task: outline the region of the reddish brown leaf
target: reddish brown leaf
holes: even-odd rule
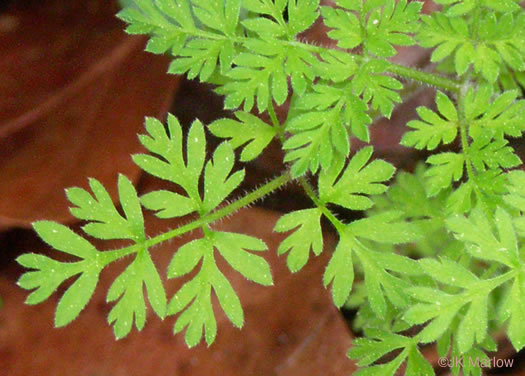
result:
[[[138,169],[131,161],[129,154],[140,150],[136,135],[141,129],[145,115],[159,116],[168,108],[177,78],[165,74],[169,60],[143,52],[145,39],[126,36],[122,30],[124,25],[115,18],[116,6],[111,2],[96,0],[68,2],[47,0],[16,8],[0,16],[0,109],[0,227],[16,225],[26,226],[35,219],[44,218],[64,221],[70,218],[63,189],[70,186],[86,186],[88,176],[92,176],[113,187],[118,171],[133,179],[138,176]],[[115,188],[110,193],[115,196]]]

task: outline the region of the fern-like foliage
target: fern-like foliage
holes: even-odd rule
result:
[[[157,119],[146,118],[146,134],[140,136],[140,142],[153,154],[137,154],[132,158],[144,171],[179,186],[186,194],[165,190],[152,191],[139,198],[133,184],[121,174],[118,184],[122,214],[117,208],[103,186],[95,179],[89,180],[92,193],[80,188],[67,189],[67,195],[72,204],[71,213],[77,218],[88,222],[82,228],[86,234],[99,239],[128,239],[134,244],[118,250],[99,251],[89,242],[63,225],[47,221],[35,222],[34,228],[41,238],[55,249],[80,259],[76,262],[59,262],[43,255],[29,254],[19,256],[18,263],[35,270],[24,274],[18,284],[25,289],[37,289],[27,298],[27,303],[36,304],[46,299],[67,279],[78,274],[78,279],[66,290],[57,307],[55,322],[57,326],[64,326],[73,320],[88,302],[95,289],[101,270],[112,262],[129,254],[135,254],[135,258],[115,280],[108,291],[107,302],[117,302],[109,313],[108,322],[113,325],[116,338],[128,336],[134,322],[138,330],[143,329],[146,319],[145,286],[148,300],[155,313],[161,318],[181,312],[174,327],[175,334],[186,328],[186,341],[189,346],[195,346],[203,336],[210,345],[216,336],[217,328],[211,301],[213,291],[227,316],[236,327],[243,327],[243,311],[238,298],[228,280],[218,268],[215,261],[215,250],[237,271],[250,280],[263,285],[272,285],[272,278],[269,266],[263,258],[248,251],[262,252],[268,248],[261,240],[241,234],[214,231],[202,221],[203,237],[184,245],[175,253],[168,269],[167,278],[182,277],[201,264],[199,272],[178,291],[168,303],[163,283],[150,255],[150,248],[159,240],[146,238],[142,207],[153,210],[159,218],[175,218],[195,212],[203,219],[219,206],[244,179],[244,170],[232,172],[235,157],[230,143],[219,144],[211,160],[206,161],[206,143],[204,129],[200,121],[195,121],[188,132],[184,154],[182,128],[175,117],[169,114],[167,129]]]
[[[215,119],[207,129],[223,142],[207,156],[206,127],[197,120],[186,130],[169,114],[166,125],[151,117],[145,120],[146,133],[138,137],[148,153],[133,155],[133,160],[142,170],[167,182],[169,188],[138,195],[132,183],[124,175],[118,178],[119,201],[114,204],[103,185],[91,178],[90,191],[73,187],[65,193],[72,204],[71,213],[83,222],[82,231],[96,243],[55,222],[36,221],[33,228],[46,243],[63,254],[60,260],[31,253],[20,256],[17,262],[29,269],[17,283],[29,291],[28,304],[42,303],[67,280],[75,278],[57,304],[55,324],[62,327],[75,319],[90,300],[102,270],[113,262],[132,255],[129,264],[108,289],[107,300],[114,303],[108,317],[117,338],[125,337],[134,326],[140,331],[145,325],[148,304],[159,318],[175,315],[174,333],[185,331],[185,342],[192,347],[204,339],[209,346],[217,336],[214,299],[236,328],[244,324],[242,304],[215,258],[222,257],[230,267],[250,281],[266,286],[273,284],[270,267],[260,254],[268,248],[263,241],[244,234],[218,231],[212,224],[294,180],[312,201],[312,207],[286,213],[275,223],[275,232],[286,233],[276,252],[284,256],[291,272],[299,272],[311,258],[324,252],[323,223],[330,223],[338,239],[323,276],[323,284],[330,289],[334,305],[358,310],[354,326],[364,333],[347,353],[361,368],[359,375],[394,375],[404,366],[406,375],[434,375],[434,370],[421,353],[421,345],[435,342],[440,356],[487,361],[487,352],[497,350],[494,333],[505,332],[517,352],[525,347],[525,268],[522,249],[525,236],[525,178],[519,151],[514,149],[525,128],[525,13],[518,0],[435,0],[441,9],[421,16],[422,3],[404,0],[336,0],[332,7],[321,6],[318,0],[128,0],[118,16],[128,24],[127,33],[149,35],[148,51],[174,57],[168,72],[212,83],[236,118]],[[417,107],[417,118],[409,120],[400,144],[429,154],[412,172],[398,171],[390,163],[374,157],[372,145],[356,149],[353,138],[370,144],[372,120],[378,116],[389,118],[410,88],[403,85],[406,80],[436,87],[434,107]],[[281,143],[286,172],[234,202],[223,205],[244,179],[244,170],[236,168],[236,151],[243,163],[259,157],[273,141]],[[400,46],[428,47],[431,61],[439,64],[434,71],[425,72],[390,62]],[[195,229],[198,236],[175,251],[165,275],[157,271],[152,255],[154,246]],[[143,212],[146,208],[162,219],[186,217],[190,222],[150,238],[146,233]],[[337,48],[312,45],[302,40],[302,34],[321,18]],[[467,362],[451,365],[452,374],[481,375],[481,368]],[[179,291],[167,298],[164,286],[175,278],[185,278]],[[361,212],[353,222],[334,215],[335,210]],[[103,240],[121,240],[121,248],[105,249]],[[277,118],[275,106],[289,110],[282,124]],[[263,121],[255,112],[267,112],[270,122]]]

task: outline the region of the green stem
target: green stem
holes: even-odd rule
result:
[[[124,257],[140,251],[141,249],[150,248],[158,244],[162,243],[216,221],[228,216],[260,199],[283,186],[293,179],[288,172],[286,172],[238,200],[228,205],[205,216],[199,218],[187,224],[148,239],[146,242],[115,250],[104,252],[101,255],[101,262],[105,265]]]
[[[465,157],[465,162],[467,173],[469,180],[474,178],[474,174],[472,164],[470,153],[470,147],[468,139],[468,122],[466,118],[465,107],[465,99],[466,93],[468,89],[468,79],[465,84],[461,86],[460,92],[458,96],[458,122],[460,134],[461,145],[463,153]]]
[[[410,68],[402,65],[394,64],[390,64],[388,68],[389,72],[395,74],[404,78],[420,82],[458,94],[459,94],[460,90],[460,86],[459,82],[434,74],[424,72],[414,68]]]
[[[303,176],[297,180],[305,192],[312,201],[321,211],[325,217],[329,220],[339,233],[343,233],[345,228],[345,224],[335,217],[335,216],[317,196],[314,191],[313,188],[305,178]]]
[[[458,94],[460,90],[461,86],[459,81],[444,77],[443,76],[431,73],[427,73],[415,68],[411,68],[403,65],[391,63],[387,66],[387,71],[403,78],[423,83],[445,90]],[[322,52],[327,52],[333,50],[333,49],[325,47],[312,45],[307,43],[296,41],[287,42],[290,46],[302,48],[311,52],[318,54]],[[373,60],[380,61],[384,61],[385,59],[365,57],[361,55],[355,54],[345,51],[349,55],[358,63],[362,63]]]
[[[445,90],[458,94],[461,88],[459,81],[454,80],[435,74],[423,72],[417,69],[391,63],[387,68],[387,72],[397,75],[406,79],[417,81],[423,83]],[[231,37],[197,29],[191,30],[182,29],[181,32],[198,37],[215,40],[222,40],[227,39],[233,42],[241,45],[247,42],[255,39],[255,38],[239,36],[237,37]],[[322,52],[332,51],[334,49],[326,47],[313,45],[308,43],[295,40],[280,40],[280,42],[287,46],[299,48],[318,54]],[[372,60],[384,61],[386,59],[376,58],[376,59],[344,51],[349,55],[358,63],[363,63]]]
[[[344,230],[344,224],[336,218],[333,214],[321,201],[317,196],[313,188],[309,183],[303,176],[297,179],[299,183],[307,195],[312,201],[322,212],[325,217],[333,224],[336,229],[340,232]],[[280,142],[284,144],[284,130],[277,118],[272,103],[268,107],[268,111],[271,119],[275,128],[279,130],[279,134],[278,134]]]
[[[284,128],[280,123],[276,115],[272,102],[270,102],[268,106],[268,113],[275,129],[276,129],[278,138],[282,145],[285,141],[285,137],[284,132],[285,134]]]

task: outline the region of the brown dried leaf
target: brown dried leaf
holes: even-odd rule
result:
[[[136,135],[141,130],[144,116],[149,115],[158,116],[167,110],[177,79],[165,74],[169,60],[143,52],[145,39],[127,36],[122,32],[123,26],[114,16],[117,9],[112,2],[93,0],[75,2],[49,1],[31,2],[30,6],[20,6],[0,16],[0,107],[0,228],[10,226],[28,226],[32,220],[44,218],[62,221],[70,219],[63,191],[68,186],[86,186],[88,176],[96,177],[108,186],[115,187],[117,173],[121,172],[133,179],[138,176],[138,167],[133,164],[129,154],[140,150]],[[116,189],[109,191],[115,197]]]

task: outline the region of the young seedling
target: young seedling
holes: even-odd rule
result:
[[[268,248],[262,240],[242,234],[217,231],[213,223],[296,180],[311,199],[312,207],[282,215],[274,231],[289,233],[276,252],[284,254],[291,272],[299,272],[312,256],[323,252],[321,220],[324,216],[340,237],[322,278],[337,307],[350,306],[358,310],[355,326],[364,332],[348,352],[366,375],[394,375],[406,362],[405,375],[434,375],[434,370],[420,352],[421,345],[436,342],[440,356],[487,360],[487,351],[497,350],[493,334],[504,331],[517,352],[525,346],[525,262],[522,242],[525,238],[525,173],[520,168],[522,162],[507,139],[520,137],[525,129],[525,14],[518,0],[435,0],[442,8],[431,14],[421,14],[422,2],[402,0],[335,0],[334,7],[322,6],[318,0],[130,0],[118,16],[128,24],[127,33],[150,35],[146,51],[174,56],[168,72],[216,84],[216,92],[224,96],[225,108],[235,110],[235,118],[217,120],[205,127],[196,119],[185,135],[176,117],[169,114],[166,125],[149,117],[140,140],[149,153],[132,156],[143,171],[178,186],[177,191],[157,190],[139,197],[132,183],[123,175],[118,180],[120,211],[99,182],[90,179],[90,191],[74,187],[66,191],[74,217],[86,222],[82,229],[87,236],[104,240],[127,239],[128,247],[99,251],[89,240],[57,222],[35,221],[34,230],[50,246],[79,260],[64,263],[33,252],[20,256],[17,262],[29,269],[17,283],[29,291],[28,305],[45,301],[67,278],[76,277],[57,304],[55,323],[60,328],[76,318],[89,301],[102,270],[123,257],[131,256],[129,265],[108,290],[107,300],[115,303],[108,318],[117,339],[127,336],[133,325],[140,331],[145,325],[146,298],[157,316],[178,315],[173,332],[183,332],[188,346],[215,341],[217,326],[211,300],[214,294],[229,320],[239,328],[245,320],[241,302],[215,260],[217,254],[245,278],[263,285],[272,285],[271,269],[260,253]],[[435,109],[420,106],[401,142],[404,146],[429,151],[430,156],[412,172],[395,172],[393,165],[374,157],[372,145],[353,151],[351,137],[370,143],[369,127],[377,113],[388,118],[402,98],[400,94],[406,82],[435,87]],[[281,143],[287,168],[282,174],[250,193],[223,204],[244,179],[244,171],[234,168],[235,157],[246,163],[258,157],[274,138]],[[167,272],[168,279],[180,278],[197,269],[173,296],[167,297],[161,277],[150,255],[153,246],[199,228],[201,236],[176,249]],[[413,45],[431,49],[435,70],[426,72],[390,62],[398,47]],[[173,218],[193,214],[193,221],[150,238],[145,233],[143,210],[152,210],[158,218]],[[338,43],[336,49],[307,43],[297,36],[311,27],[320,16],[329,30],[327,35]],[[337,206],[363,213],[362,219],[347,222],[333,215]],[[480,375],[482,369],[466,362],[453,364],[452,373]],[[225,140],[206,158],[206,133]],[[280,123],[274,111],[289,100],[287,120]],[[270,124],[252,114],[268,112]]]

